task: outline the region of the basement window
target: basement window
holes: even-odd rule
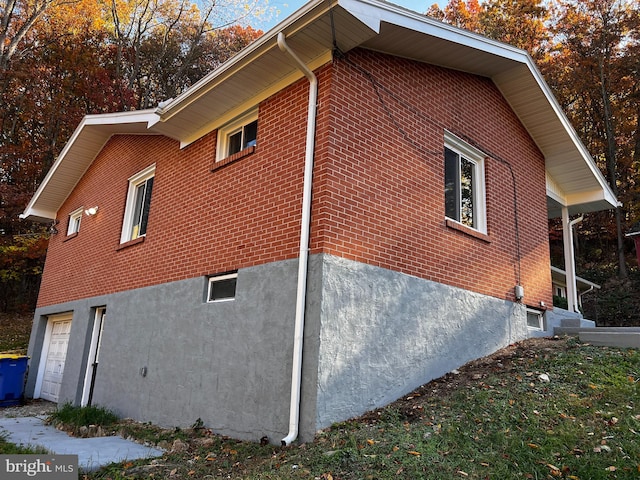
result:
[[[531,308],[527,308],[526,312],[527,314],[527,324],[528,328],[539,330],[544,330],[544,314],[542,311]]]
[[[237,278],[237,272],[209,277],[208,281],[207,300],[208,303],[217,302],[230,301],[235,299]]]

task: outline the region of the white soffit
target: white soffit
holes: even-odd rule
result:
[[[159,120],[153,129],[178,140],[185,146],[227,122],[234,117],[303,77],[302,73],[277,46],[277,35],[281,30],[286,35],[287,43],[310,69],[315,69],[331,61],[333,45],[333,31],[340,32],[340,43],[347,49],[351,49],[376,33],[332,1],[318,1],[309,3],[286,21],[276,27],[208,75],[184,93],[158,111]],[[335,28],[332,28],[332,16]]]
[[[611,208],[617,201],[570,125],[529,56],[524,51],[448,25],[389,3],[375,0],[316,0],[310,2],[179,96],[153,111],[88,116],[83,120],[22,215],[55,219],[55,213],[110,136],[119,133],[163,134],[187,145],[300,78],[302,74],[277,47],[277,34],[283,31],[290,46],[304,62],[314,69],[330,61],[334,43],[344,52],[360,47],[488,77],[493,80],[531,135],[546,158],[547,172],[563,193],[562,201],[578,199],[582,192],[600,192],[600,199],[590,205],[591,210]]]
[[[85,116],[50,169],[21,216],[23,218],[30,217],[41,221],[52,220],[56,218],[57,211],[110,137],[115,134],[153,134],[148,130],[149,122],[155,121],[156,115],[152,110]]]

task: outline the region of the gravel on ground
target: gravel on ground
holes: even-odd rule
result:
[[[52,402],[40,399],[33,400],[27,400],[21,405],[1,407],[0,405],[0,418],[12,418],[23,417],[44,416],[48,416],[57,410],[57,404]]]

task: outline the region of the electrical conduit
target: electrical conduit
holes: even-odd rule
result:
[[[300,399],[302,372],[303,339],[304,329],[307,276],[311,206],[313,167],[315,145],[314,144],[316,125],[317,94],[318,90],[316,76],[287,45],[284,33],[279,32],[277,42],[280,50],[289,56],[304,74],[309,82],[309,93],[303,190],[302,213],[300,236],[300,245],[295,320],[291,392],[290,397],[290,414],[289,433],[281,442],[283,446],[289,445],[298,437],[300,406]]]

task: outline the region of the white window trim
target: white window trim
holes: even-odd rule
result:
[[[233,134],[237,133],[240,129],[258,119],[258,108],[255,108],[235,119],[222,127],[219,128],[218,133],[216,152],[216,162],[224,159],[228,157],[227,152],[229,145],[229,139]]]
[[[68,223],[67,236],[69,236],[78,233],[80,229],[82,221],[82,217],[84,209],[82,206],[69,214],[68,219]],[[78,222],[75,221],[78,220]]]
[[[120,243],[125,243],[131,240],[131,233],[135,204],[135,194],[137,186],[141,183],[155,176],[156,163],[146,168],[128,179],[129,183],[121,236]]]
[[[544,330],[544,313],[541,311],[536,309],[530,308],[526,308],[527,320],[526,318],[527,324],[527,328],[531,330],[541,331]],[[538,327],[533,326],[529,325],[528,318],[528,314],[530,313],[535,314],[537,315],[539,319],[539,323]]]
[[[554,295],[558,296],[562,298],[567,298],[566,292],[566,288],[565,286],[557,285],[555,287]]]
[[[476,226],[472,227],[463,224],[457,220],[447,217],[451,221],[458,223],[468,228],[487,234],[486,204],[485,155],[483,152],[470,145],[452,133],[445,131],[444,136],[445,147],[455,152],[475,164],[477,168],[477,181],[474,187],[474,204],[476,207]]]
[[[212,284],[222,281],[230,279],[237,279],[238,275],[236,271],[235,273],[226,274],[222,275],[214,276],[208,278],[207,297],[206,296],[207,303],[215,303],[233,301],[235,300],[235,293],[233,297],[218,299],[211,299],[211,294]]]

